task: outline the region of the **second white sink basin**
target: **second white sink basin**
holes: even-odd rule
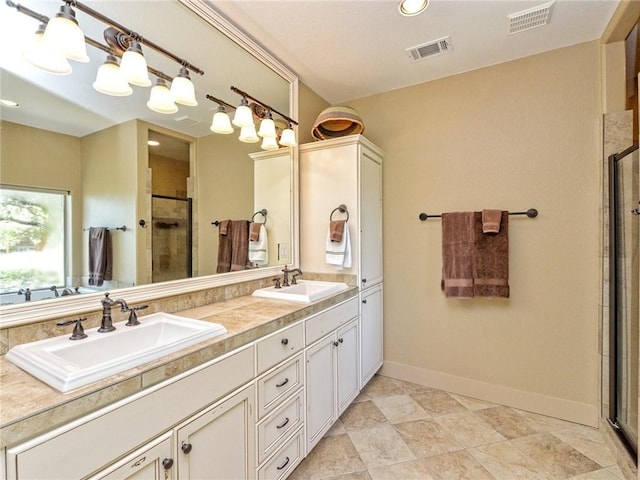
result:
[[[87,330],[87,339],[71,341],[68,334],[61,336],[15,346],[7,353],[6,358],[32,375],[64,393],[134,367],[227,332],[226,328],[219,324],[158,312],[140,318],[140,325],[129,327],[125,326],[125,322],[115,324],[117,330],[107,333],[98,333],[96,328]]]
[[[315,281],[307,280],[298,280],[297,284],[278,289],[274,287],[259,289],[253,292],[253,296],[301,302],[306,303],[314,302],[321,299],[345,290],[349,288],[347,284],[338,282]]]

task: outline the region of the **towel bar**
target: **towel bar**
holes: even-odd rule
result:
[[[525,215],[530,218],[535,218],[538,214],[538,209],[532,208],[526,211],[522,212],[509,212],[509,215]],[[429,215],[425,213],[420,213],[419,218],[422,222],[430,218],[441,218],[442,214],[433,215]]]
[[[264,222],[263,222],[266,226],[267,217],[267,213],[268,213],[266,209],[262,209],[260,210],[255,212],[252,217],[251,220],[251,222],[253,222],[256,215],[262,215],[264,218]]]
[[[127,231],[127,227],[124,225],[120,227],[108,227],[107,230],[110,231],[118,230],[123,231]],[[89,228],[83,228],[83,231],[89,231],[91,227]]]
[[[339,206],[332,210],[331,214],[330,215],[330,221],[334,220],[333,219],[333,215],[337,210],[341,213],[346,213],[347,218],[344,220],[348,222],[349,218],[349,213],[347,208],[345,204],[340,204]]]

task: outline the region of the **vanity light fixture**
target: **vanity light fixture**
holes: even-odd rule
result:
[[[426,10],[429,4],[429,0],[401,0],[398,5],[399,12],[404,16],[414,16],[419,14]]]
[[[127,50],[123,53],[120,69],[124,77],[129,83],[137,86],[146,87],[151,86],[151,81],[149,77],[147,63],[144,57],[140,43],[134,39]]]
[[[230,119],[228,115],[224,106],[219,105],[218,110],[213,116],[212,123],[210,129],[212,132],[222,134],[230,134],[234,132]]]
[[[264,150],[275,150],[279,149],[279,147],[275,137],[263,137],[263,140],[261,144],[261,148]]]
[[[127,81],[124,77],[119,67],[117,58],[113,55],[107,55],[105,63],[99,67],[95,81],[93,84],[93,88],[97,91],[104,94],[114,96],[126,96],[131,95],[133,91]]]
[[[20,104],[17,102],[12,100],[6,99],[0,99],[0,106],[11,108],[15,109],[20,108]]]
[[[158,78],[155,86],[151,89],[149,101],[147,103],[148,108],[158,113],[165,114],[172,114],[177,112],[178,108],[171,97],[170,92],[165,80],[162,78]]]
[[[48,43],[44,41],[44,34],[46,26],[43,22],[39,27],[30,43],[24,51],[23,56],[29,63],[49,73],[60,75],[67,75],[72,72],[72,68],[66,56],[60,52],[57,48],[53,47]]]
[[[259,130],[257,134],[261,137],[266,139],[267,138],[271,138],[275,140],[276,136],[277,136],[274,122],[271,111],[269,108],[265,117],[261,121]]]
[[[290,147],[294,147],[297,145],[296,136],[291,124],[292,123],[288,123],[288,127],[282,131],[279,142],[280,145]]]
[[[198,106],[195,95],[195,89],[190,77],[189,76],[189,71],[184,66],[181,67],[178,75],[172,79],[170,92],[172,99],[177,103],[188,106]]]
[[[256,143],[260,140],[256,132],[254,124],[250,126],[241,127],[241,132],[239,138],[240,141],[244,143]]]
[[[61,52],[68,58],[75,61],[86,63],[90,60],[87,54],[84,34],[80,28],[75,17],[75,12],[71,7],[69,1],[66,4],[61,6],[60,10],[56,16],[48,21],[44,34],[44,41]]]
[[[246,96],[243,96],[240,104],[236,109],[234,117],[232,122],[235,126],[242,127],[249,127],[253,126],[255,130],[253,119],[253,113],[249,107],[248,102]]]

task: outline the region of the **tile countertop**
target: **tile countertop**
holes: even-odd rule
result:
[[[175,313],[179,315],[221,324],[227,328],[228,333],[200,343],[159,359],[64,394],[33,377],[8,361],[4,356],[0,357],[0,448],[10,446],[36,436],[136,393],[265,336],[301,319],[357,295],[357,287],[351,287],[345,291],[317,302],[308,304],[260,298],[248,295]]]

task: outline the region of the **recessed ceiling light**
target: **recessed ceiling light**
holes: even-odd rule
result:
[[[423,12],[427,8],[429,3],[428,0],[401,0],[398,5],[399,12],[405,16],[414,16],[419,14]]]
[[[148,140],[148,145],[151,146],[159,146],[160,144],[161,143],[155,140]]]
[[[0,99],[0,105],[5,107],[12,108],[20,108],[20,104],[17,102],[7,99]]]

